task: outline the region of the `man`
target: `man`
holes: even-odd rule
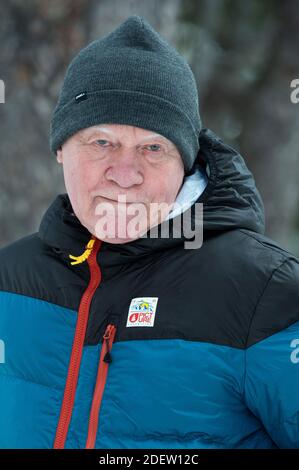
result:
[[[0,336],[5,346],[5,362],[0,365],[0,447],[8,448],[299,448],[299,260],[265,236],[263,204],[253,178],[241,155],[208,130],[201,127],[195,79],[187,63],[142,17],[132,16],[107,36],[90,44],[77,55],[68,68],[51,126],[51,147],[63,169],[67,193],[58,195],[43,217],[38,231],[3,248],[0,253]],[[197,220],[196,206],[203,206],[203,241],[197,249],[186,249],[185,242],[191,238],[174,230],[187,213],[191,213],[193,225]],[[142,206],[134,232],[130,224],[136,204]],[[154,204],[165,202],[163,211],[150,210]],[[162,236],[161,227],[169,223],[169,237]],[[145,236],[158,227],[158,237]]]

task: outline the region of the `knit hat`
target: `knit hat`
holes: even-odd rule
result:
[[[201,127],[198,105],[198,96],[196,82],[191,69],[185,59],[155,31],[151,25],[141,16],[134,15],[129,17],[108,35],[92,42],[78,53],[68,66],[57,104],[51,121],[50,144],[51,150],[55,153],[67,139],[81,129],[100,124],[126,124],[157,132],[174,143],[181,155],[187,173],[192,167],[199,149],[198,139]]]

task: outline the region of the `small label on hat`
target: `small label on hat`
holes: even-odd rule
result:
[[[87,92],[83,92],[79,93],[79,94],[75,96],[75,101],[78,102],[79,102],[83,100],[87,99]]]

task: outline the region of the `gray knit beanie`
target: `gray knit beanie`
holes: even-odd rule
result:
[[[184,163],[185,173],[191,170],[199,149],[198,139],[201,128],[201,122],[199,114],[197,86],[191,69],[185,59],[155,31],[149,23],[141,16],[134,15],[129,17],[112,32],[100,39],[93,41],[76,55],[68,67],[58,101],[51,121],[50,144],[51,150],[55,153],[67,139],[81,129],[100,124],[126,124],[157,132],[171,141],[176,145]]]

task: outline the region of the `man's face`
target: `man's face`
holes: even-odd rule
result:
[[[81,130],[67,140],[57,152],[57,161],[63,164],[64,178],[66,187],[74,212],[80,221],[90,232],[99,238],[110,243],[124,243],[140,237],[151,227],[163,221],[171,209],[171,205],[175,200],[183,181],[184,175],[184,165],[176,146],[170,141],[157,133],[133,126],[114,124],[103,124]],[[158,205],[152,203],[166,203],[162,211],[158,209]],[[122,202],[118,202],[119,195],[123,197]]]

